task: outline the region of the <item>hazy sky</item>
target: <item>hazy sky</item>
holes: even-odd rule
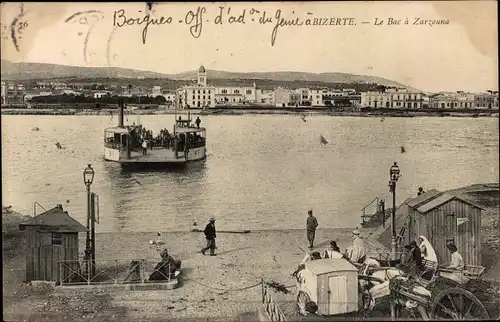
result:
[[[84,66],[112,66],[168,73],[175,73],[196,69],[202,64],[208,69],[242,72],[267,71],[338,72],[379,76],[427,91],[449,90],[484,91],[488,89],[498,90],[497,1],[482,1],[408,2],[393,2],[234,3],[204,3],[162,4],[154,6],[150,17],[173,17],[170,24],[148,25],[146,44],[141,43],[144,24],[114,28],[113,12],[123,9],[128,18],[143,18],[147,8],[144,3],[25,3],[23,7],[18,3],[2,3],[2,59]],[[201,35],[195,39],[190,32],[191,25],[185,23],[185,16],[191,10],[196,12],[199,5],[205,7]],[[352,18],[353,25],[306,26],[304,19],[308,18],[320,18]],[[288,19],[299,18],[305,25],[279,27],[273,47],[271,37],[276,21],[274,17],[279,8],[282,17]],[[231,6],[231,14],[238,16],[245,9],[245,24],[228,24],[227,10]],[[449,25],[413,25],[416,17],[422,20],[449,20]],[[223,24],[215,26],[214,21],[219,12],[219,6],[224,6]],[[17,16],[17,26],[14,33],[18,47],[16,51],[10,26]],[[273,21],[266,24],[257,23],[264,11]],[[401,25],[387,26],[388,17],[401,21]],[[81,14],[69,19],[73,14],[95,9],[102,13]],[[375,18],[385,21],[383,25],[374,26]],[[89,26],[99,18],[89,34]],[[252,8],[260,12],[250,14]],[[118,24],[124,20],[118,15]],[[409,23],[403,24],[406,17]]]

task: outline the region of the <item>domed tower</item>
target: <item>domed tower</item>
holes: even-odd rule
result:
[[[207,74],[205,69],[203,65],[201,65],[198,71],[197,80],[198,87],[199,86],[207,86]]]

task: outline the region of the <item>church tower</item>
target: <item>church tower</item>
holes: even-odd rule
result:
[[[198,71],[197,80],[197,85],[200,86],[207,86],[207,74],[205,69],[203,65],[201,65]]]

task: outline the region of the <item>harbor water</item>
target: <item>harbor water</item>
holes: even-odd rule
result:
[[[376,197],[389,197],[389,168],[396,160],[402,172],[397,188],[397,202],[415,195],[419,186],[446,190],[475,183],[498,182],[499,173],[498,118],[371,118],[316,116],[305,118],[306,122],[296,115],[201,116],[203,126],[207,128],[207,160],[200,164],[194,164],[181,171],[122,172],[118,164],[103,161],[103,128],[116,125],[118,118],[109,116],[10,116],[2,116],[2,204],[31,216],[35,200],[47,209],[59,203],[76,219],[85,225],[86,211],[86,195],[82,172],[89,162],[96,172],[92,190],[100,197],[100,219],[96,232],[189,231],[194,221],[203,227],[209,217],[216,217],[218,229],[245,229],[256,230],[304,228],[308,209],[313,209],[322,228],[353,227],[359,224],[362,207]],[[172,129],[174,115],[150,115],[139,118],[142,124],[156,133],[162,128]],[[136,116],[127,116],[128,124],[138,120]],[[320,142],[321,135],[327,140],[327,145]],[[56,148],[57,141],[64,149]]]

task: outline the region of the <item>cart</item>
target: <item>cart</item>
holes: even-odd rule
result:
[[[388,300],[391,307],[391,315],[392,319],[398,319],[403,309],[411,316],[425,320],[436,320],[447,319],[456,320],[485,319],[489,318],[487,310],[478,298],[463,286],[471,279],[480,279],[484,271],[484,267],[467,265],[463,273],[466,278],[462,279],[462,284],[444,277],[445,273],[455,273],[427,262],[425,268],[415,277],[402,273],[398,275],[385,274],[386,279],[372,276],[373,272],[357,267],[345,259],[319,259],[304,263],[300,271],[296,273],[297,281],[297,303],[300,314],[305,315],[312,314],[326,316],[354,313],[364,316],[382,301]],[[377,288],[381,290],[377,303],[374,299],[373,292]],[[375,270],[399,270],[393,267],[379,267]],[[361,281],[369,282],[364,284],[365,288],[361,288]],[[368,284],[368,293],[365,289]]]

